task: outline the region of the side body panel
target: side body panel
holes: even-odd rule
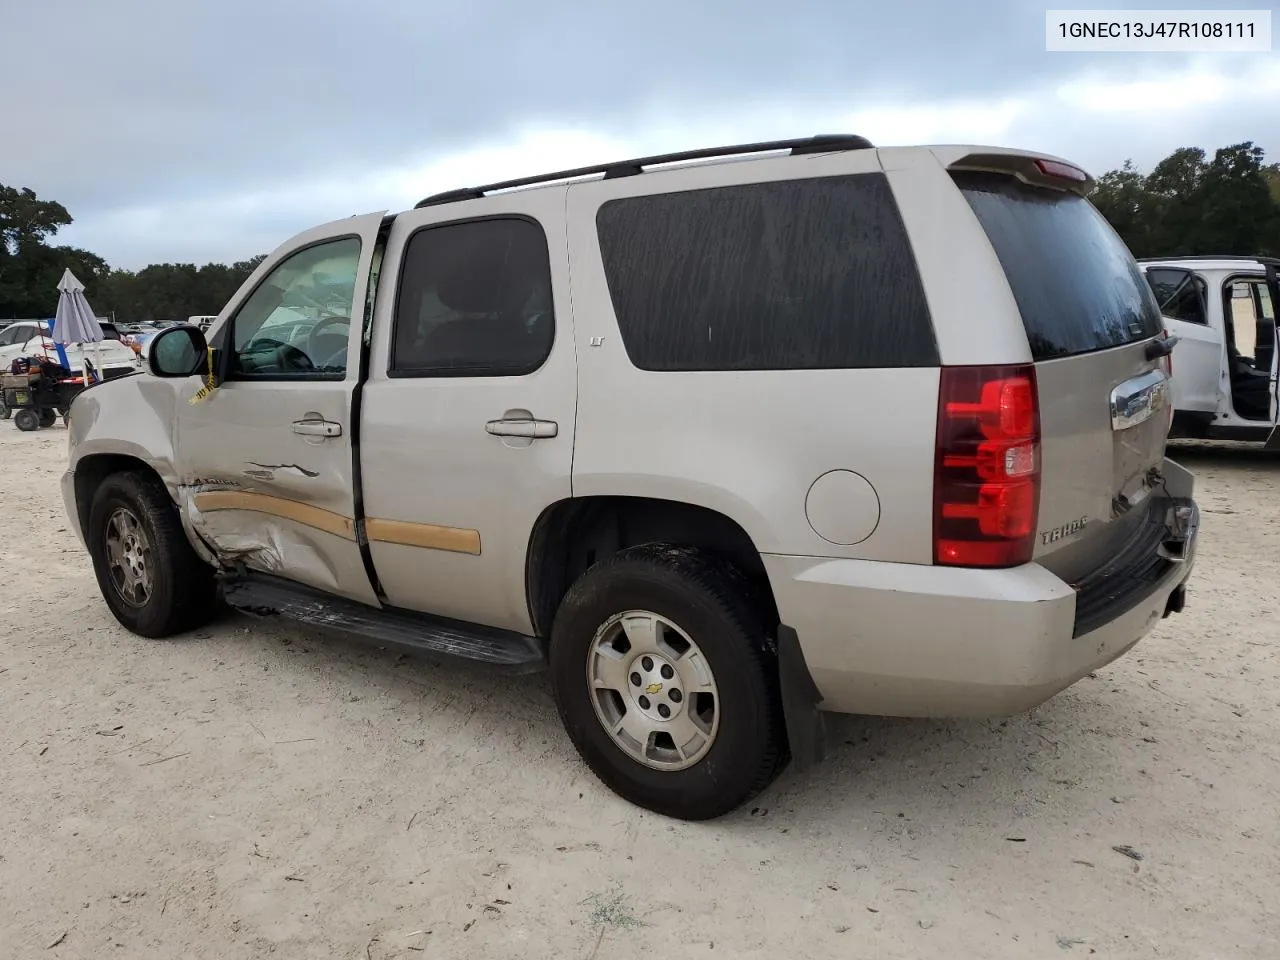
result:
[[[624,495],[679,501],[709,508],[736,520],[763,554],[786,554],[924,563],[931,562],[931,510],[938,373],[935,368],[653,371],[637,368],[623,343],[598,240],[597,215],[603,204],[618,198],[758,182],[882,172],[878,152],[866,150],[647,173],[643,176],[570,185],[568,201],[569,255],[573,270],[575,326],[579,345],[579,402],[573,478],[575,496]],[[952,218],[963,201],[932,188],[946,176],[927,152],[917,168],[904,157],[888,174],[888,184],[904,208],[900,210],[913,243],[928,235],[931,223]],[[980,324],[970,335],[938,336],[941,353],[1017,356],[1018,345],[1012,337],[994,343],[986,336],[997,327]],[[955,280],[949,268],[925,280],[928,309],[947,316]],[[917,188],[934,195],[941,207],[931,212],[912,197]],[[815,514],[823,517],[823,531],[843,534],[827,538],[810,525]],[[940,247],[922,254],[942,257]]]

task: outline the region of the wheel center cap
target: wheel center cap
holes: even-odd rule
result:
[[[637,709],[651,720],[662,722],[669,721],[681,712],[684,694],[681,688],[681,680],[673,665],[665,658],[651,653],[639,656],[632,661],[629,672],[631,699]]]

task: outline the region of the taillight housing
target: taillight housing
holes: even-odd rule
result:
[[[1041,437],[1038,394],[1034,366],[1028,365],[941,367],[937,419],[934,495],[934,560],[936,564],[969,567],[1009,567],[1029,562],[1034,551],[1041,482]]]

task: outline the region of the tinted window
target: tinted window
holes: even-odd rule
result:
[[[1155,296],[1162,315],[1190,323],[1207,324],[1207,290],[1203,281],[1187,270],[1167,268],[1149,268],[1146,272],[1146,278]]]
[[[1100,350],[1158,336],[1163,326],[1154,296],[1126,246],[1090,202],[1076,194],[1028,186],[1008,175],[964,172],[953,175],[984,228],[1003,267],[1022,317],[1034,359],[1043,360]]]
[[[548,248],[542,227],[525,218],[506,217],[439,225],[421,229],[408,240],[400,276],[390,374],[396,376],[519,376],[538,370],[550,353],[555,333]]]
[[[324,379],[343,379],[345,375],[352,310],[362,242],[353,236],[308,246],[282,260],[239,308],[232,320],[232,374],[241,377]]]
[[[643,369],[672,371],[902,367],[938,365],[938,354],[925,299],[906,232],[884,175],[870,174],[844,177],[792,180],[618,199],[603,203],[596,220],[608,285],[624,344],[632,363]]]

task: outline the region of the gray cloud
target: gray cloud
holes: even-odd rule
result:
[[[0,182],[28,185],[68,206],[84,228],[108,211],[144,204],[164,205],[395,165],[412,156],[443,155],[531,124],[578,125],[629,140],[646,121],[698,131],[711,118],[749,116],[754,106],[804,116],[842,116],[864,105],[1004,97],[1051,84],[1086,68],[1118,76],[1177,62],[1173,55],[1128,56],[1045,53],[1043,7],[1013,0],[994,0],[977,9],[951,0],[853,4],[848,0],[794,0],[765,9],[727,0],[648,0],[638,3],[496,0],[471,7],[459,0],[306,0],[233,0],[189,5],[148,0],[0,0],[0,18],[13,38],[4,63],[9,80],[0,96]],[[238,237],[229,222],[182,235],[122,237],[103,253],[115,261],[164,256],[195,258],[246,255],[316,218],[274,209],[249,218]],[[816,131],[751,129],[753,138]],[[1112,149],[1113,157],[1139,152],[1131,147]]]

